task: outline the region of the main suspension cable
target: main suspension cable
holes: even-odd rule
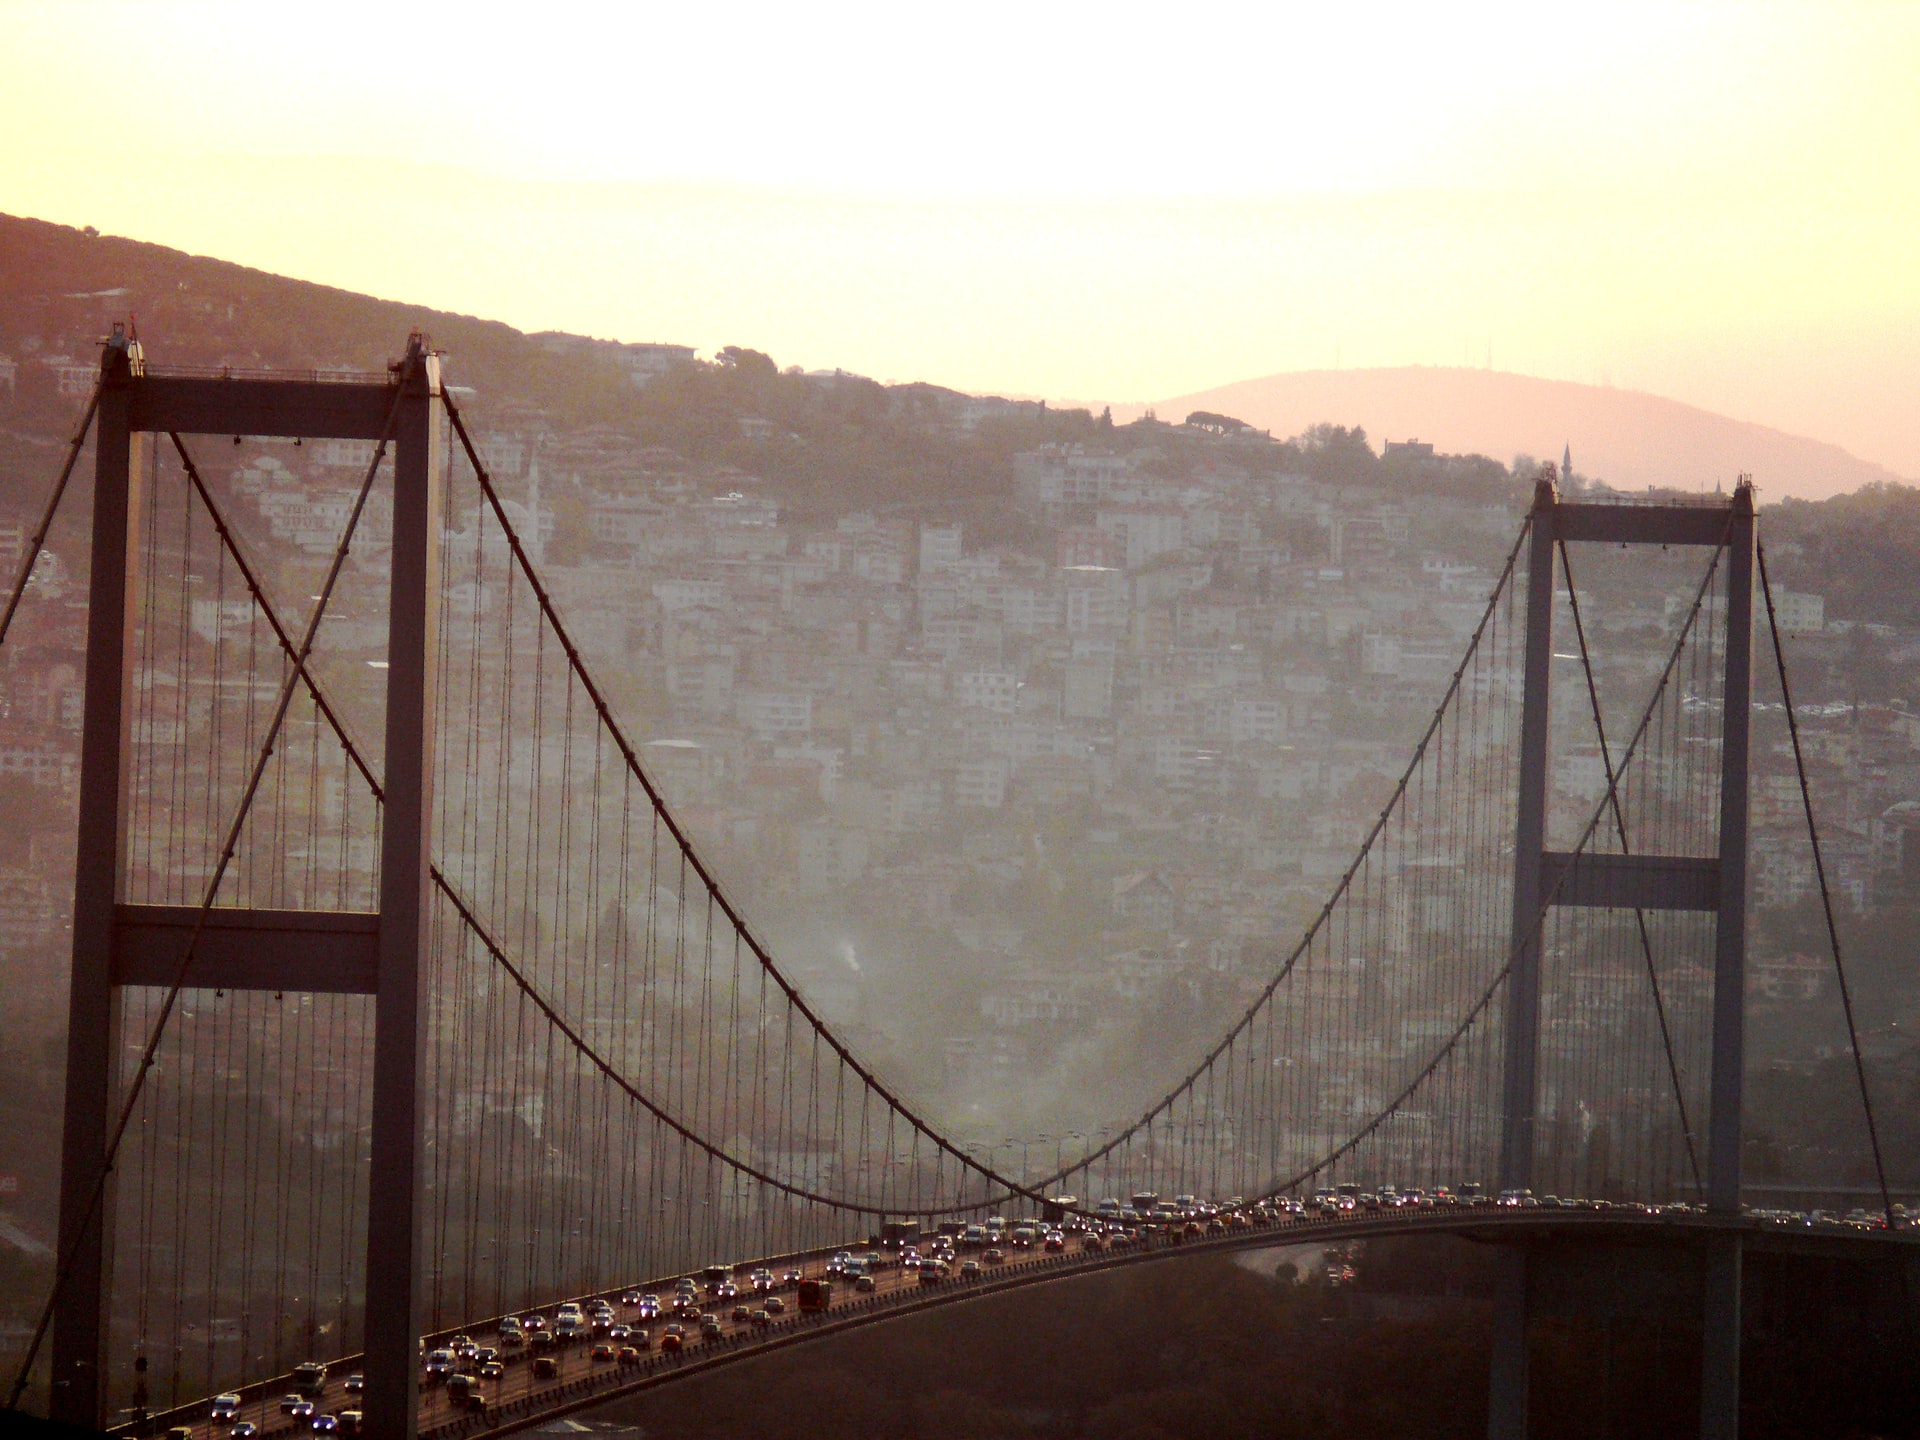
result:
[[[13,587],[0,618],[0,645],[4,642],[64,495],[98,406],[101,387],[96,382],[78,426],[70,441],[64,464],[43,510],[41,518],[23,553]]]
[[[638,754],[589,671],[531,561],[451,396],[444,397],[446,412],[511,553],[599,719],[693,871],[728,922],[810,1026],[861,1081],[872,1088],[901,1117],[959,1164],[1006,1190],[1003,1200],[1017,1195],[1038,1202],[1039,1188],[1017,1183],[978,1162],[932,1126],[855,1057],[782,972],[693,847],[639,762]]]
[[[1540,929],[1576,868],[1571,862],[1561,868],[1552,889],[1542,898],[1539,910],[1524,934],[1515,935],[1506,959],[1463,1019],[1425,1067],[1359,1131],[1312,1165],[1267,1190],[1269,1196],[1296,1188],[1336,1163],[1387,1121],[1437,1070],[1481,1016],[1510,975],[1520,955]],[[1620,774],[1626,773],[1664,697],[1727,548],[1724,536],[1707,568],[1686,619],[1642,715],[1622,755]],[[1608,809],[1608,797],[1603,797],[1568,856],[1583,855]],[[1729,515],[1728,535],[1733,524]]]

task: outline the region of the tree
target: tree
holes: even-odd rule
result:
[[[772,358],[763,352],[735,345],[728,345],[716,355],[716,362],[721,368],[751,379],[772,379],[778,376],[779,370]]]
[[[1219,436],[1239,435],[1250,431],[1254,428],[1247,423],[1236,418],[1212,412],[1196,411],[1189,414],[1184,422],[1186,426]]]

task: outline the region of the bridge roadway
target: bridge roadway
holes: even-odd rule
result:
[[[529,1350],[502,1352],[506,1374],[487,1384],[485,1410],[455,1408],[444,1384],[422,1390],[418,1423],[421,1440],[472,1440],[519,1431],[572,1412],[808,1341],[948,1305],[1133,1264],[1247,1249],[1446,1232],[1485,1242],[1571,1239],[1649,1244],[1699,1243],[1715,1235],[1740,1234],[1752,1250],[1859,1256],[1865,1251],[1901,1251],[1920,1259],[1920,1228],[1870,1230],[1843,1224],[1813,1225],[1748,1216],[1733,1218],[1634,1206],[1519,1209],[1481,1205],[1254,1218],[1216,1233],[1177,1237],[1150,1227],[1128,1248],[1092,1249],[1081,1234],[1067,1234],[1064,1252],[1006,1249],[1006,1259],[970,1281],[954,1274],[932,1286],[896,1264],[878,1273],[872,1293],[856,1293],[851,1283],[837,1278],[828,1313],[798,1314],[790,1283],[777,1290],[790,1309],[765,1326],[729,1318],[734,1303],[760,1306],[766,1297],[744,1292],[739,1301],[701,1303],[722,1319],[722,1335],[703,1342],[693,1321],[685,1348],[674,1354],[657,1348],[670,1315],[642,1323],[619,1301],[627,1291],[654,1292],[670,1300],[677,1277],[618,1287],[578,1299],[611,1301],[617,1322],[645,1326],[653,1338],[637,1366],[591,1359],[595,1336],[545,1351],[557,1361],[557,1375],[536,1380]],[[257,1425],[256,1440],[282,1440],[311,1433],[309,1424],[282,1414],[279,1399],[294,1388],[291,1374],[244,1387],[238,1417]],[[194,1440],[229,1440],[230,1422],[209,1419],[209,1398],[153,1416],[139,1432],[155,1436],[183,1426]],[[344,1386],[359,1357],[332,1362],[314,1412],[338,1415],[360,1403]],[[764,1261],[772,1270],[799,1268],[807,1278],[824,1277],[833,1249]],[[424,1350],[465,1332],[481,1345],[496,1344],[497,1316],[426,1337]],[[560,1302],[514,1313],[554,1313]],[[735,1265],[735,1274],[757,1268],[760,1261]],[[135,1427],[125,1424],[112,1433],[133,1436]],[[859,1240],[836,1249],[871,1248]]]

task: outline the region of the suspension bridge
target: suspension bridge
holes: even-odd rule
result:
[[[1432,718],[1344,874],[1249,1005],[1159,1100],[1041,1176],[1006,1174],[890,1088],[810,1006],[676,820],[569,630],[430,350],[417,335],[387,376],[163,371],[118,329],[0,626],[1,643],[91,429],[95,463],[57,1282],[9,1398],[85,1426],[213,1436],[304,1432],[312,1408],[384,1440],[503,1432],[789,1345],[1012,1288],[1213,1250],[1402,1233],[1457,1232],[1500,1243],[1489,1434],[1526,1434],[1529,1279],[1537,1243],[1657,1242],[1693,1257],[1702,1277],[1701,1434],[1738,1433],[1742,1256],[1765,1249],[1914,1256],[1887,1181],[1856,1041],[1859,1117],[1877,1181],[1872,1220],[1815,1227],[1743,1204],[1741,1153],[1749,747],[1755,652],[1787,682],[1750,487],[1684,504],[1573,503],[1544,478]],[[364,443],[365,471],[323,512],[335,538],[324,564],[249,552],[195,449],[240,435]],[[1602,696],[1573,571],[1620,547],[1669,547],[1699,560],[1634,697]],[[355,556],[385,558],[386,656],[377,669],[328,655],[329,621]],[[1603,767],[1604,794],[1578,807],[1549,786],[1551,751],[1574,720]],[[959,1248],[901,1265],[906,1227]]]

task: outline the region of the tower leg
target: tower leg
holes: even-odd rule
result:
[[[104,1316],[110,1279],[111,1177],[104,1172],[118,1048],[116,999],[112,971],[114,910],[119,893],[126,815],[123,790],[134,648],[132,639],[147,442],[130,431],[130,369],[125,349],[108,346],[96,423],[96,464],[79,796],[58,1249],[63,1274],[54,1315],[49,1413],[55,1420],[93,1430],[103,1422]]]
[[[396,428],[395,474],[382,853],[365,1306],[365,1433],[372,1440],[413,1440],[417,1426],[422,1248],[420,1218],[426,968],[430,824],[433,802],[434,681],[438,614],[438,538],[444,418],[440,402],[437,361],[414,346]]]
[[[1528,1432],[1529,1371],[1527,1345],[1528,1289],[1528,1251],[1522,1246],[1508,1246],[1500,1249],[1494,1302],[1489,1390],[1488,1440],[1526,1440]]]
[[[1703,1304],[1703,1348],[1700,1433],[1703,1440],[1737,1440],[1739,1425],[1743,1255],[1741,1238],[1734,1236],[1724,1239],[1716,1237],[1707,1255]]]

